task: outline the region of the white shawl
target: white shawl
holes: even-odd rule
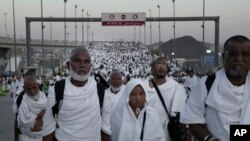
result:
[[[17,118],[18,126],[20,130],[23,134],[27,134],[29,136],[42,136],[42,132],[32,132],[31,133],[30,128],[33,128],[34,125],[37,117],[38,113],[42,112],[40,111],[46,109],[46,105],[47,101],[46,95],[43,92],[39,91],[38,96],[39,94],[39,98],[38,101],[35,101],[28,97],[27,93],[24,94],[23,97],[22,101],[19,108],[18,109],[18,114]]]
[[[82,87],[77,87],[71,84],[70,77],[66,78],[64,94],[62,105],[59,111],[57,121],[59,128],[56,129],[55,135],[58,141],[100,141],[101,121],[100,108],[99,101],[97,93],[97,85],[95,79],[89,76],[87,83]]]
[[[216,73],[216,78],[214,81],[212,86],[206,99],[206,104],[214,109],[217,113],[224,130],[225,130],[227,135],[229,136],[229,126],[232,124],[250,124],[250,117],[249,119],[250,111],[250,101],[249,97],[250,93],[250,73],[248,73],[248,74],[245,85],[240,87],[234,86],[230,83],[226,76],[225,71],[223,68]],[[241,93],[244,95],[237,95],[234,93]],[[208,126],[209,128],[213,128],[209,125]],[[214,130],[209,129],[213,132]],[[213,133],[216,134],[218,133]]]
[[[159,118],[155,110],[150,107],[147,103],[148,99],[147,98],[147,91],[142,81],[138,79],[133,79],[128,82],[128,83],[125,88],[124,93],[120,99],[119,103],[118,103],[116,108],[115,108],[111,117],[111,128],[112,132],[111,137],[112,137],[112,141],[139,141],[141,133],[144,114],[144,113],[146,109],[146,118],[144,130],[144,135],[143,139],[149,141],[165,141],[162,125],[161,127],[160,123]],[[137,119],[134,114],[128,102],[129,100],[129,96],[131,92],[137,85],[141,85],[143,88],[146,94],[146,102],[144,106]]]

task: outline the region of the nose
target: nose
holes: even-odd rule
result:
[[[242,53],[237,53],[235,57],[236,60],[243,60],[243,56]]]
[[[32,94],[36,94],[37,90],[36,89],[32,89],[31,92]]]
[[[137,101],[139,101],[141,97],[140,95],[136,95],[136,97],[135,97]]]

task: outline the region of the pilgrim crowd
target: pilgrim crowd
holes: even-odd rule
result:
[[[15,124],[15,141],[119,141],[172,141],[167,126],[170,117],[177,116],[180,118],[180,122],[186,126],[188,134],[182,139],[188,141],[194,140],[205,141],[229,141],[230,133],[229,129],[230,125],[245,124],[250,124],[250,74],[249,70],[250,66],[250,39],[240,35],[236,35],[229,38],[225,43],[222,55],[224,65],[215,72],[204,75],[198,74],[196,70],[187,66],[181,68],[176,64],[165,58],[152,53],[149,48],[139,43],[129,42],[107,42],[92,44],[91,46],[73,49],[70,54],[69,60],[57,68],[52,76],[47,77],[43,76],[36,76],[28,71],[23,74],[16,74],[15,76],[1,77],[1,90],[6,90],[13,99],[13,110],[16,115]]]

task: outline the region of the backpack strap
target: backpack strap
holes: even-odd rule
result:
[[[55,83],[55,97],[56,103],[52,108],[53,115],[55,118],[56,113],[57,115],[59,111],[61,106],[61,100],[63,100],[64,95],[65,83],[65,79],[63,79]],[[98,94],[100,107],[102,108],[105,91],[105,88],[101,85],[97,83],[97,92]]]
[[[23,97],[25,93],[24,89],[18,96],[16,101],[17,109],[20,107]],[[22,134],[19,128],[16,126],[16,131],[20,134]],[[16,113],[15,122],[18,122],[17,121],[18,112]],[[14,123],[16,124],[18,123]]]
[[[146,118],[146,111],[144,112],[143,123],[141,132],[140,139],[142,141],[143,141],[144,131],[145,124]]]
[[[100,108],[102,108],[103,104],[104,97],[105,91],[105,87],[102,85],[98,83],[97,84],[97,92],[99,100]]]
[[[17,107],[18,109],[20,107],[23,97],[25,93],[25,91],[22,91],[18,96],[16,101]],[[46,97],[48,96],[48,93],[45,93]]]
[[[162,95],[157,85],[152,78],[151,81],[157,93],[164,108],[170,120],[171,117],[170,113],[168,111],[165,103]]]
[[[205,83],[207,90],[208,94],[214,81],[216,76],[214,72],[213,74],[209,75],[206,80]]]
[[[25,91],[22,91],[18,96],[16,101],[17,107],[18,109],[20,107],[23,97],[25,93]]]
[[[65,79],[63,79],[55,83],[55,96],[56,104],[52,107],[52,111],[55,118],[55,114],[58,114],[59,110],[59,106],[60,102],[63,98],[64,94],[65,83]]]

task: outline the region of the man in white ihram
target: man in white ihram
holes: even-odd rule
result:
[[[109,83],[110,88],[109,88],[105,90],[104,101],[102,112],[102,141],[106,139],[107,137],[107,135],[111,135],[111,129],[110,120],[112,113],[120,98],[123,92],[125,87],[123,84],[122,76],[120,72],[118,71],[113,71],[110,76]]]
[[[61,106],[59,107],[59,111],[56,119],[58,127],[55,130],[55,138],[59,141],[100,141],[101,139],[100,135],[101,127],[101,118],[99,101],[97,91],[97,86],[96,82],[93,77],[89,77],[91,70],[92,65],[91,62],[91,58],[89,52],[84,48],[77,48],[71,51],[70,58],[70,76],[65,79],[65,84],[63,100]],[[51,102],[51,106],[55,105],[55,90],[50,88],[48,98]],[[52,119],[53,117],[52,112],[51,110],[49,115]]]

